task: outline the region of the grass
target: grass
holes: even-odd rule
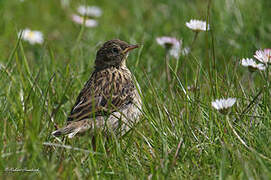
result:
[[[271,2],[262,0],[255,1],[251,0],[204,1],[200,0],[167,1],[163,0],[111,1],[72,1],[68,7],[61,7],[60,1],[43,1],[25,0],[24,2],[3,0],[0,4],[1,23],[0,34],[0,61],[2,65],[0,71],[0,174],[3,179],[91,179],[218,179],[271,179],[271,165],[270,80],[268,72],[255,72],[251,79],[247,69],[239,65],[240,58],[253,56],[256,49],[271,48],[271,33],[270,12]],[[142,43],[141,48],[130,54],[128,65],[141,86],[144,105],[141,122],[130,132],[120,139],[112,137],[107,146],[110,148],[110,154],[106,152],[102,134],[97,134],[97,151],[93,153],[90,136],[85,136],[65,141],[63,145],[50,135],[55,130],[54,125],[63,126],[76,97],[91,73],[97,48],[105,41],[114,38],[119,38],[131,43]],[[180,57],[178,61],[172,58],[170,62],[172,82],[167,82],[164,49],[156,43],[155,38],[166,35],[182,39],[184,47],[191,45],[195,34],[184,25],[192,18],[209,20],[211,31],[199,33],[191,54]],[[99,5],[104,11],[102,17],[98,18],[99,26],[95,28],[85,28],[71,22],[70,14],[75,11],[79,4]],[[45,41],[42,45],[33,45],[17,39],[17,32],[26,27],[44,32]],[[237,97],[237,102],[228,116],[224,116],[211,107],[211,101],[223,97]],[[5,172],[6,168],[29,169],[38,169],[40,172]],[[187,90],[187,86],[196,85],[199,89],[193,92]],[[172,91],[169,87],[173,82]]]

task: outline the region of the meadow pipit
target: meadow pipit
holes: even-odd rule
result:
[[[126,61],[129,52],[133,49],[138,48],[138,45],[130,45],[123,41],[119,40],[111,40],[104,43],[102,47],[97,51],[94,70],[91,76],[84,86],[77,98],[76,102],[72,108],[69,117],[68,117],[66,126],[53,132],[52,135],[56,136],[67,135],[71,138],[78,134],[85,132],[89,130],[92,131],[96,128],[116,133],[118,135],[122,135],[130,129],[134,124],[138,122],[139,117],[141,114],[141,99],[137,90],[139,88],[136,81],[133,81],[133,76],[126,66]]]

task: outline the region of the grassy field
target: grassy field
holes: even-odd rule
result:
[[[240,58],[252,57],[257,49],[271,48],[271,1],[263,0],[149,0],[123,1],[125,0],[73,1],[65,5],[69,0],[36,1],[32,0],[1,0],[0,5],[0,65],[0,179],[92,179],[257,179],[271,179],[271,127],[270,68],[251,74],[248,69],[240,65]],[[140,48],[129,55],[128,66],[135,76],[141,87],[144,106],[141,122],[121,139],[111,138],[106,145],[111,151],[107,152],[102,134],[97,134],[97,151],[93,152],[90,136],[84,136],[59,142],[50,133],[55,130],[54,123],[63,126],[76,97],[91,73],[97,49],[104,41],[116,38],[129,42],[142,44]],[[171,36],[183,40],[183,47],[191,47],[195,34],[184,24],[191,19],[199,19],[207,21],[210,25],[210,31],[199,33],[188,56],[181,55],[179,59],[170,58],[171,81],[166,80],[165,49],[157,44],[156,38],[162,36]],[[103,11],[102,17],[96,18],[99,24],[97,27],[89,28],[73,23],[70,16],[80,4],[99,6]],[[24,28],[42,31],[44,35],[44,43],[33,45],[18,39],[17,33]],[[210,105],[214,99],[232,97],[238,99],[228,115],[222,115]],[[36,170],[39,172],[7,172],[11,169],[28,170]],[[194,91],[188,91],[189,86],[195,86]]]

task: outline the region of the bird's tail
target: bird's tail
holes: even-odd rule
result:
[[[60,136],[64,135],[68,135],[68,138],[73,138],[76,134],[85,132],[86,131],[91,128],[91,125],[89,119],[84,119],[86,120],[81,120],[76,122],[72,122],[66,126],[57,130],[53,132],[52,131],[52,135],[57,137]]]

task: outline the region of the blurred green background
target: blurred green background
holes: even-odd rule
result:
[[[264,87],[269,87],[269,81],[261,74],[257,72],[251,81],[247,69],[239,66],[239,59],[253,56],[256,49],[271,48],[271,1],[261,0],[140,0],[133,1],[115,0],[84,1],[54,0],[49,1],[35,0],[0,0],[0,65],[0,155],[0,174],[3,179],[31,178],[66,179],[110,178],[117,179],[216,179],[270,179],[270,134],[270,93],[268,88],[260,91]],[[97,49],[106,41],[116,38],[129,42],[141,44],[140,49],[131,53],[128,60],[128,67],[135,75],[143,91],[144,113],[141,123],[133,131],[123,138],[110,141],[111,154],[105,151],[103,137],[99,135],[98,155],[48,146],[44,146],[43,142],[59,143],[50,134],[54,129],[53,120],[59,127],[63,125],[77,95],[92,71]],[[181,55],[179,59],[170,58],[172,82],[167,82],[165,70],[165,50],[156,43],[156,38],[162,36],[171,36],[182,40],[182,47],[190,47],[194,37],[194,32],[187,28],[184,23],[192,19],[200,19],[209,22],[211,31],[200,32],[191,53],[186,56]],[[241,136],[256,152],[252,151],[243,145],[225,122],[225,118],[211,109],[210,102],[216,98],[229,96],[239,98],[230,118],[235,119],[234,124]],[[71,19],[71,14],[75,13],[79,5],[99,6],[103,12],[102,16],[96,19],[99,23],[98,27],[88,28],[74,23]],[[26,28],[43,32],[45,42],[41,45],[31,45],[23,40],[18,41],[18,32]],[[91,141],[87,135],[73,140],[64,141],[67,145],[91,150]],[[39,169],[39,173],[28,173],[22,172],[10,173],[4,172],[6,168]],[[187,92],[193,101],[188,100],[184,90],[191,84],[200,88],[196,93]],[[245,116],[239,116],[248,106]],[[183,146],[178,150],[177,145],[181,141]],[[259,98],[256,106],[254,97]],[[255,96],[260,92],[260,96]]]

